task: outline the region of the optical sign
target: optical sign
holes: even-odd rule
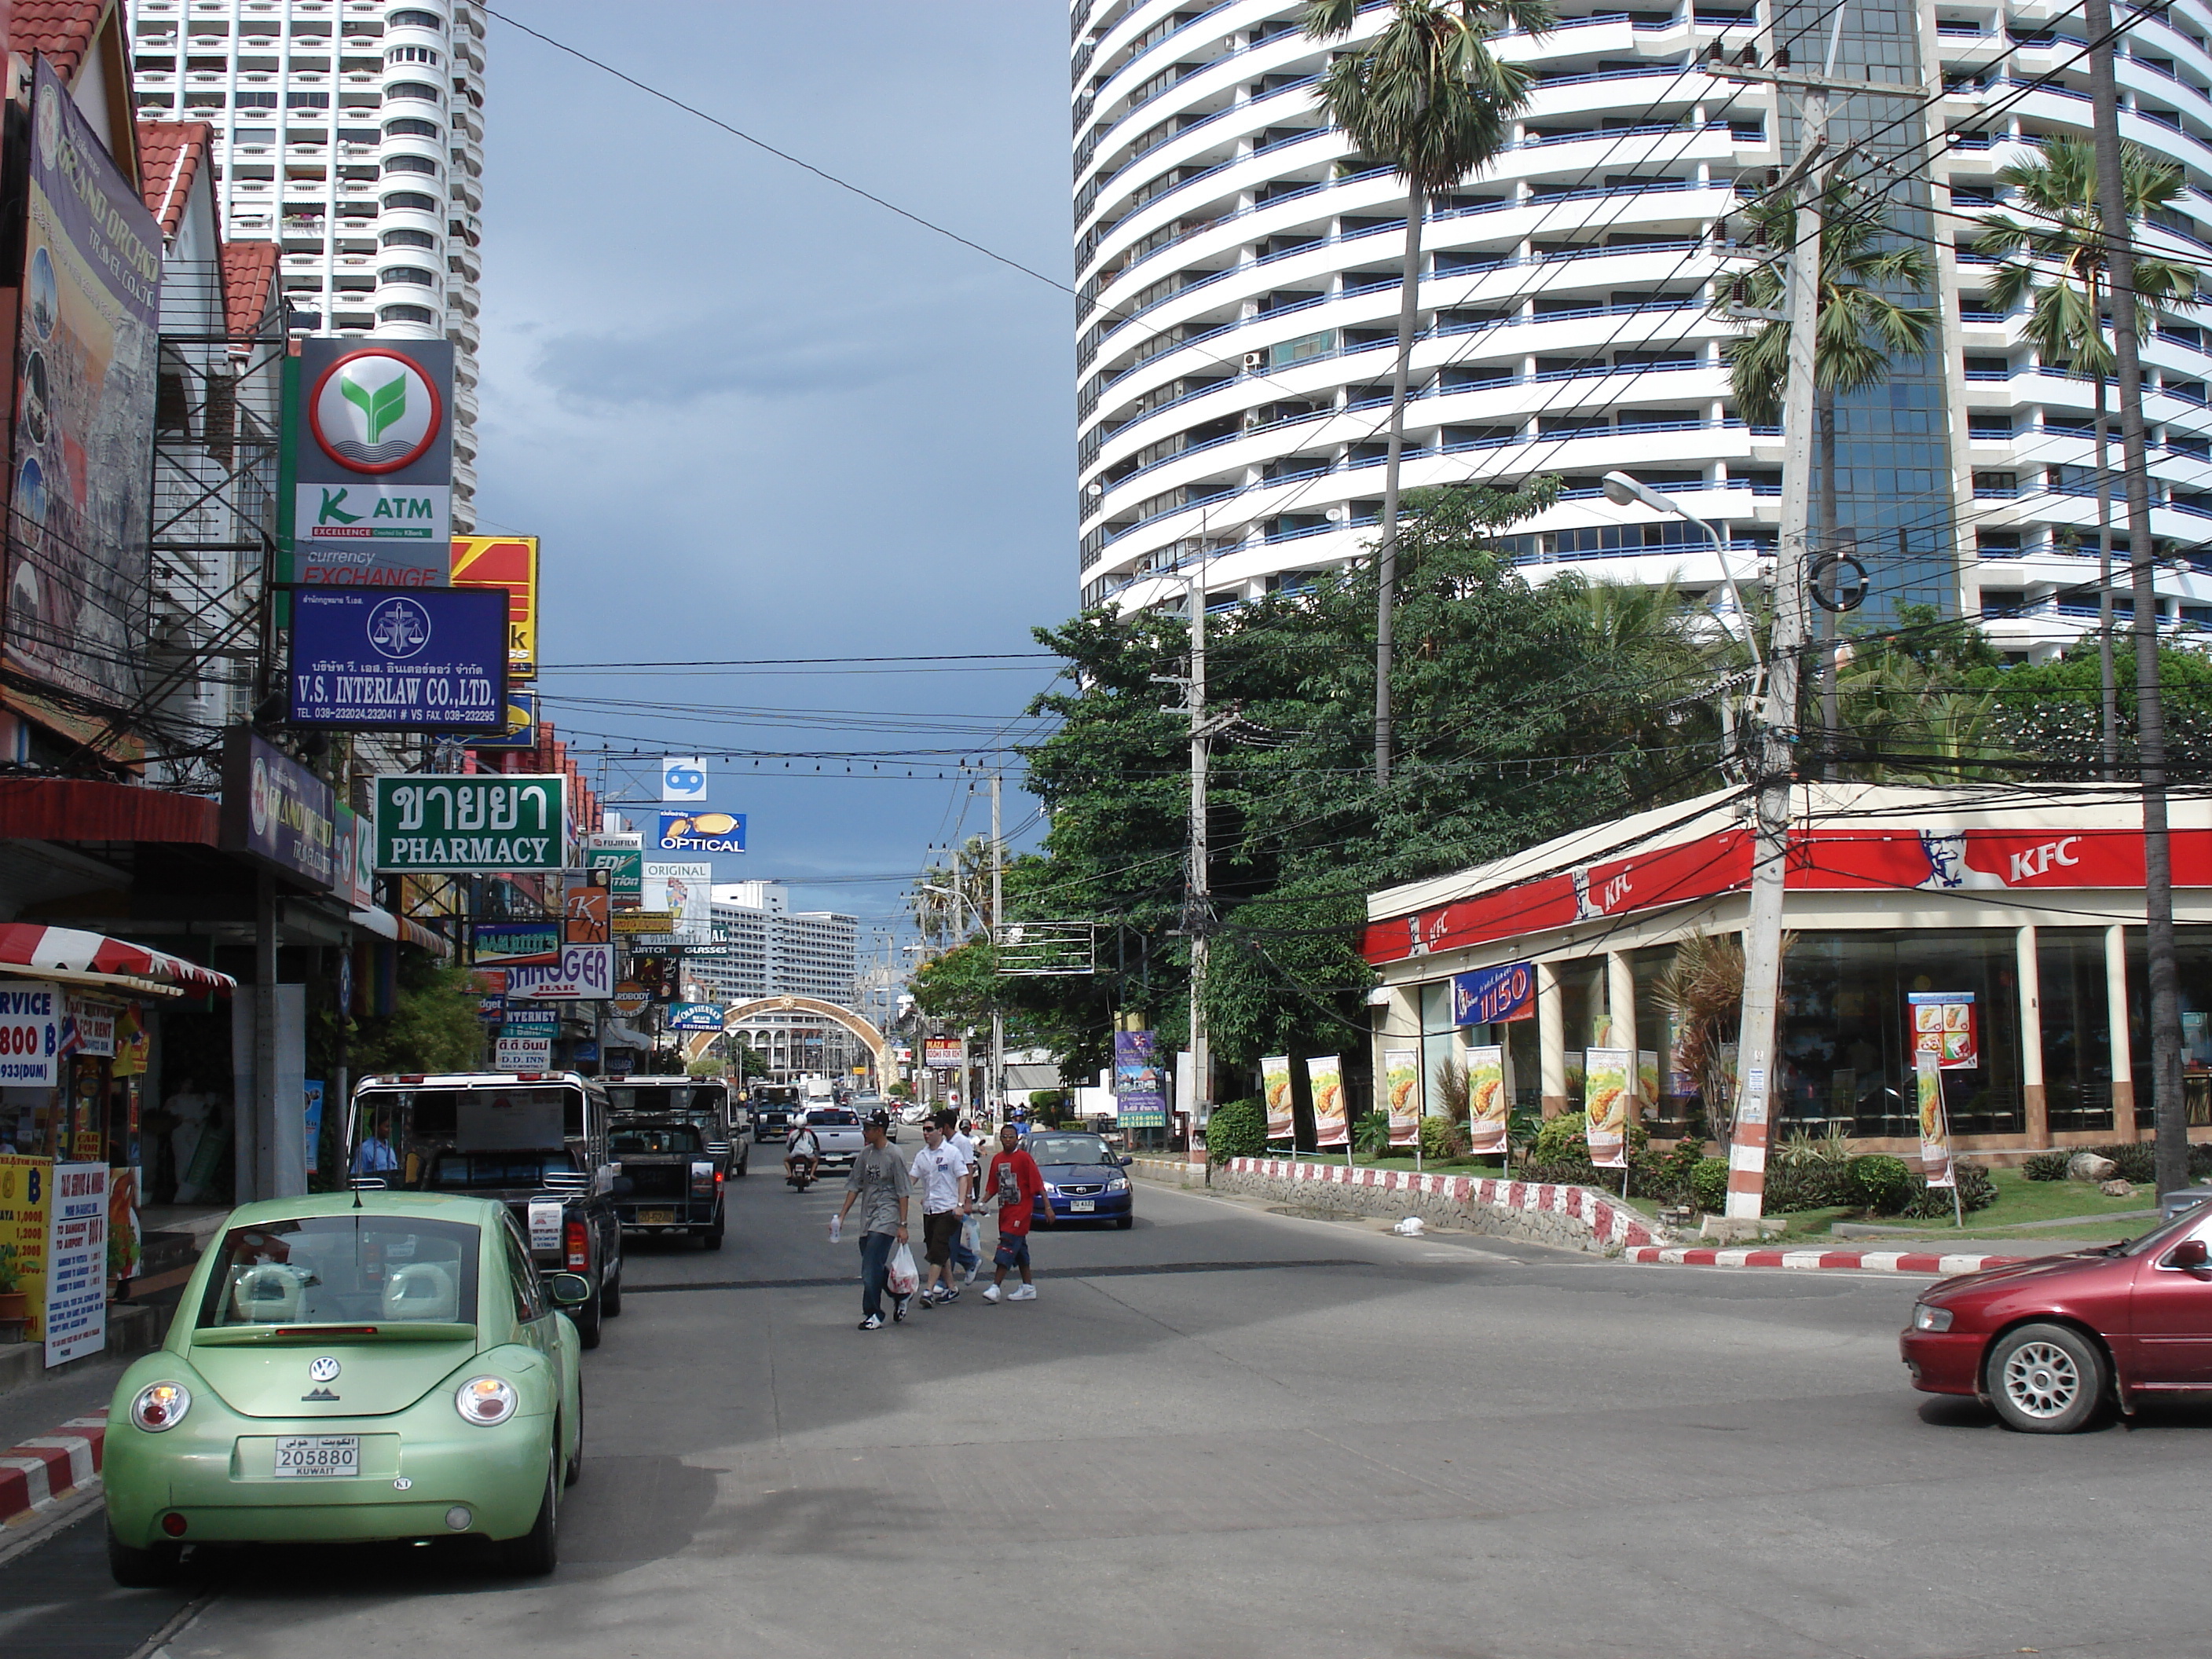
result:
[[[659,832],[653,844],[657,851],[672,852],[739,854],[745,853],[745,815],[703,811],[694,813],[662,811],[659,815]]]

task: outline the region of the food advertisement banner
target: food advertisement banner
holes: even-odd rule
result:
[[[1118,1121],[1122,1127],[1164,1128],[1168,1122],[1168,1106],[1156,1053],[1156,1033],[1151,1030],[1120,1031],[1114,1034],[1113,1085]]]
[[[1294,1139],[1295,1122],[1291,1063],[1288,1056],[1264,1057],[1261,1061],[1267,1119],[1266,1139],[1289,1141]]]
[[[1913,1053],[1917,1056],[1923,1053],[1934,1054],[1942,1070],[1958,1070],[1978,1068],[1978,1018],[1973,992],[1908,992],[1907,995]]]
[[[453,345],[446,340],[374,341],[310,337],[301,340],[293,449],[293,580],[309,586],[418,589],[447,587],[451,575]]]
[[[1628,1103],[1633,1088],[1633,1066],[1637,1057],[1625,1048],[1591,1048],[1584,1051],[1584,1091],[1587,1139],[1591,1164],[1599,1168],[1626,1168]]]
[[[455,587],[495,588],[508,596],[505,645],[509,680],[527,680],[536,678],[539,542],[535,536],[458,536],[451,543],[451,583]]]
[[[15,410],[0,659],[19,696],[63,732],[114,755],[125,751],[106,717],[85,705],[133,705],[143,693],[141,653],[148,636],[149,551],[162,245],[159,226],[43,56],[33,59],[22,272],[15,368]],[[64,695],[50,704],[33,689],[43,685]]]
[[[1915,1054],[1915,1077],[1922,1170],[1924,1183],[1930,1188],[1955,1186],[1955,1175],[1945,1104],[1940,1056],[1934,1049],[1921,1049]]]
[[[319,592],[301,590],[292,596],[289,718],[293,724],[346,730],[445,731],[503,734],[507,728],[505,599],[501,594],[470,590],[430,590],[401,595],[360,590]]]
[[[383,775],[374,779],[376,870],[383,873],[501,873],[559,870],[566,866],[567,776],[558,775]]]
[[[1450,980],[1451,1023],[1455,1027],[1534,1018],[1535,1012],[1534,966],[1522,961],[1456,975]]]
[[[1511,1099],[1506,1049],[1501,1044],[1469,1047],[1464,1056],[1468,1092],[1471,1151],[1477,1156],[1504,1156],[1507,1152]]]
[[[1383,1060],[1388,1094],[1388,1115],[1391,1146],[1414,1146],[1418,1142],[1422,1105],[1420,1092],[1419,1051],[1416,1048],[1384,1050]]]
[[[43,1331],[46,1367],[51,1368],[105,1350],[106,1340],[106,1293],[109,1168],[104,1162],[55,1164],[52,1170],[52,1194],[47,1213]]]
[[[1340,1055],[1310,1057],[1305,1060],[1312,1100],[1316,1146],[1323,1148],[1349,1145],[1349,1124],[1342,1081]]]

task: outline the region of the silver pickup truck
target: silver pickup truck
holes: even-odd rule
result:
[[[809,1107],[804,1115],[805,1126],[812,1132],[821,1148],[821,1166],[849,1165],[866,1144],[860,1114],[850,1109],[825,1104]],[[795,1134],[799,1123],[794,1120],[793,1131]]]

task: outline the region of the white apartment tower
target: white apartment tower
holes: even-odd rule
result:
[[[1404,185],[1329,129],[1314,91],[1331,54],[1371,37],[1391,8],[1365,5],[1349,43],[1308,40],[1297,0],[1073,0],[1072,72],[1081,599],[1086,605],[1175,603],[1202,559],[1211,605],[1304,584],[1366,553],[1381,501],[1403,252]],[[1771,88],[1708,73],[1709,53],[1790,44],[1801,65],[1825,52],[1833,6],[1789,0],[1559,0],[1557,29],[1492,42],[1540,82],[1497,163],[1431,205],[1425,223],[1404,474],[1406,487],[1561,475],[1565,497],[1508,544],[1534,578],[1568,568],[1722,602],[1722,550],[1688,522],[1604,500],[1601,475],[1623,469],[1727,531],[1735,568],[1751,586],[1777,538],[1781,434],[1747,428],[1732,404],[1723,348],[1736,331],[1711,310],[1733,279],[1732,210],[1796,155],[1796,118]],[[1841,520],[1873,588],[1863,621],[1914,601],[1975,616],[2013,656],[2045,656],[2091,626],[2097,561],[2087,384],[2038,363],[2018,314],[1996,315],[1985,295],[1994,264],[1973,252],[1982,216],[2008,204],[1996,175],[2046,133],[2087,134],[2089,111],[2078,6],[2057,0],[1850,0],[1838,66],[1844,78],[1923,87],[1926,100],[1841,98],[1831,142],[1861,141],[1900,232],[1929,248],[1936,327],[1930,349],[1839,407]],[[2182,638],[2212,625],[2212,310],[2167,318],[2145,348],[2161,618]],[[2119,73],[2124,137],[2183,166],[2190,192],[2145,240],[2212,271],[2212,9],[2200,0],[2128,18]]]
[[[480,7],[462,0],[137,0],[131,9],[136,100],[146,117],[208,121],[214,128],[218,199],[226,236],[280,242],[282,283],[301,333],[452,340],[456,349],[454,529],[473,529],[486,19]]]

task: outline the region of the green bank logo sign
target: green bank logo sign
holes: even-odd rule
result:
[[[566,775],[492,775],[449,778],[409,775],[376,778],[374,807],[376,868],[380,873],[493,873],[560,870],[568,866]]]
[[[352,471],[372,475],[398,471],[422,457],[437,437],[444,416],[435,384],[410,356],[393,348],[377,346],[348,353],[326,369],[306,399],[310,427],[319,446],[333,461]]]

